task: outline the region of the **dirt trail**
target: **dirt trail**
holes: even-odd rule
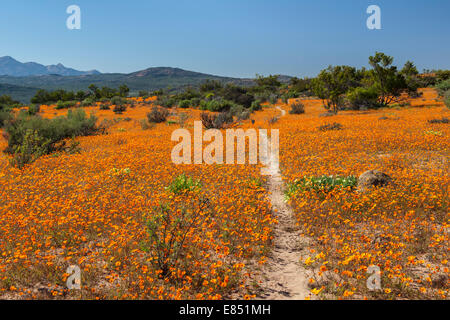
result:
[[[261,290],[258,299],[277,300],[303,300],[309,296],[308,283],[308,272],[301,264],[300,259],[308,244],[306,239],[302,237],[302,233],[295,223],[295,219],[292,211],[290,207],[284,200],[284,188],[281,174],[277,165],[273,166],[273,161],[271,161],[271,167],[265,173],[268,177],[268,186],[270,194],[270,198],[274,212],[280,222],[274,228],[274,247],[272,253],[269,257],[265,267],[262,273],[262,282],[260,286]],[[281,116],[285,116],[286,112],[279,107],[276,108],[281,111]],[[275,156],[271,154],[271,160]]]

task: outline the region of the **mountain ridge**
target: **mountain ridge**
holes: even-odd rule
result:
[[[237,78],[220,76],[185,70],[177,67],[152,67],[127,74],[121,73],[86,73],[74,75],[59,74],[54,72],[61,68],[73,70],[65,67],[61,64],[45,67],[48,73],[42,74],[16,76],[6,75],[0,75],[0,91],[0,95],[6,94],[24,103],[28,103],[35,93],[34,89],[56,90],[61,89],[74,91],[87,90],[90,84],[94,84],[100,87],[106,86],[116,88],[124,84],[128,86],[131,94],[137,94],[140,90],[151,91],[170,88],[175,91],[188,86],[198,86],[206,80],[215,80],[225,83],[232,83],[245,86],[252,85],[255,80],[247,78]],[[289,81],[290,76],[280,76],[280,81],[285,82]],[[35,63],[28,63],[29,66],[35,67],[44,66]],[[0,61],[11,60],[15,60],[10,57],[2,57]]]
[[[100,74],[100,72],[96,70],[85,71],[81,71],[66,67],[63,64],[59,63],[55,65],[50,65],[46,66],[42,64],[35,62],[26,62],[22,63],[15,59],[10,56],[4,56],[0,58],[0,75],[15,76],[28,76],[49,75],[53,74],[65,76],[75,76],[95,74]]]

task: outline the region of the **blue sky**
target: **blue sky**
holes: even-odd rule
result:
[[[251,77],[257,74],[283,74],[299,76],[313,76],[329,65],[346,64],[359,67],[367,64],[368,57],[376,51],[382,51],[395,57],[396,64],[402,64],[409,59],[415,62],[420,70],[424,68],[450,68],[450,1],[446,0],[382,0],[206,0],[130,0],[126,1],[104,0],[15,0],[2,2],[0,8],[0,56],[9,55],[23,62],[34,61],[45,64],[55,64],[60,62],[67,66],[82,70],[97,69],[103,72],[131,72],[155,66],[167,66],[220,75],[242,77]],[[82,30],[67,30],[66,25],[66,8],[73,3],[81,7]],[[367,7],[372,4],[380,6],[382,11],[382,30],[370,30],[366,29]]]

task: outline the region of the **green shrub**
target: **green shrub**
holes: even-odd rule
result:
[[[187,108],[191,107],[191,100],[181,100],[183,101],[179,102],[178,106],[181,108]]]
[[[450,108],[450,90],[448,90],[444,95],[444,101],[447,107]]]
[[[175,97],[163,96],[158,96],[158,98],[155,102],[155,105],[158,105],[165,108],[171,108],[177,105],[177,100]]]
[[[273,105],[277,103],[279,98],[278,95],[274,94],[271,94],[268,99],[269,103]]]
[[[317,177],[305,177],[297,180],[290,184],[287,189],[285,193],[286,198],[288,199],[294,196],[299,192],[306,191],[314,191],[320,193],[328,193],[337,188],[348,189],[346,188],[354,189],[357,185],[358,181],[357,177],[353,176],[344,177],[338,176],[321,176]]]
[[[150,113],[147,114],[147,118],[150,123],[160,123],[165,122],[169,114],[169,112],[167,109],[158,107],[153,107]]]
[[[173,181],[167,188],[170,192],[175,194],[179,194],[187,192],[191,192],[196,191],[201,188],[201,184],[199,180],[195,180],[190,177],[185,175],[186,174],[182,174],[173,180]]]
[[[96,124],[97,118],[92,115],[88,118],[82,109],[73,110],[69,110],[66,116],[57,117],[53,119],[47,119],[36,116],[30,116],[22,113],[7,123],[5,127],[5,131],[8,141],[8,146],[5,152],[14,154],[19,146],[26,145],[27,132],[31,132],[38,135],[43,143],[41,147],[45,150],[44,154],[48,154],[60,149],[62,145],[60,143],[65,139],[80,136],[84,136],[96,134],[100,129]]]
[[[202,110],[207,110],[213,112],[222,112],[227,111],[237,105],[233,102],[226,100],[220,99],[216,99],[218,100],[212,100],[208,101],[202,100],[200,106]]]
[[[77,101],[61,101],[61,100],[57,102],[56,109],[66,109],[74,107],[77,105]]]
[[[91,97],[84,99],[81,104],[82,108],[83,107],[93,106],[95,103],[95,99]]]
[[[206,221],[210,219],[213,214],[207,199],[194,199],[190,203],[179,205],[175,204],[174,207],[167,204],[161,204],[157,207],[153,209],[146,224],[146,230],[149,237],[140,244],[144,252],[150,252],[156,258],[151,261],[155,267],[161,271],[161,278],[176,278],[178,269],[182,263],[184,270],[186,267],[195,268],[192,263],[189,263],[185,256],[193,255],[196,249],[196,245],[187,245],[187,239],[189,234],[194,234],[200,230]],[[201,278],[194,279],[197,283]],[[193,273],[192,269],[189,273]]]
[[[31,115],[35,115],[40,112],[40,105],[38,104],[33,104],[28,107],[28,114]]]
[[[262,110],[262,105],[260,100],[255,100],[252,104],[250,109],[252,113],[253,112]]]
[[[121,114],[126,111],[127,107],[124,105],[115,105],[113,109],[113,112],[117,114]]]
[[[21,169],[27,164],[34,162],[38,158],[46,154],[48,149],[51,142],[50,140],[45,139],[39,135],[37,131],[33,131],[32,129],[27,129],[24,134],[22,144],[15,146],[14,153],[14,157],[10,161],[11,165],[17,167]]]
[[[7,121],[12,119],[11,113],[9,111],[5,110],[0,110],[0,128],[3,127],[3,126]]]
[[[347,99],[352,110],[370,109],[374,109],[379,107],[378,99],[379,95],[376,89],[372,87],[368,88],[358,87],[350,90],[347,94]]]
[[[450,79],[446,79],[448,80],[442,81],[436,85],[436,88],[438,92],[441,96],[444,96],[446,92],[450,91]]]
[[[127,103],[127,100],[121,97],[117,96],[113,97],[110,101],[110,103],[113,105],[123,105]]]
[[[304,104],[298,102],[291,105],[291,110],[288,112],[291,114],[304,114],[305,112],[305,108]]]

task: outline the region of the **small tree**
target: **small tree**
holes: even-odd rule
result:
[[[402,92],[408,89],[408,87],[404,76],[399,72],[395,66],[392,66],[393,61],[393,57],[388,56],[383,53],[377,52],[374,56],[369,57],[369,63],[373,68],[370,73],[373,84],[379,95],[379,102],[382,106],[386,106],[395,101],[400,96]],[[412,72],[413,70],[410,65],[406,72]]]
[[[325,107],[335,113],[342,107],[344,102],[343,95],[351,88],[358,85],[356,70],[355,68],[347,66],[336,66],[334,67],[330,66],[326,69],[321,71],[317,78],[312,81],[312,87],[314,92],[320,99],[324,100]]]

